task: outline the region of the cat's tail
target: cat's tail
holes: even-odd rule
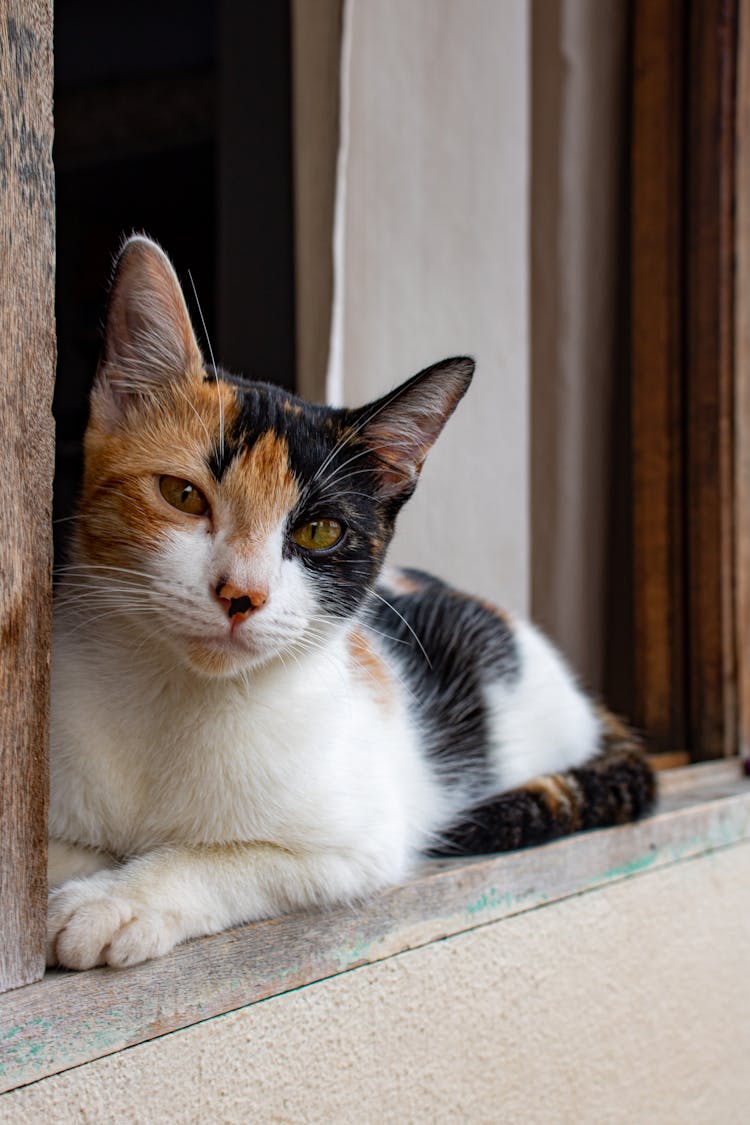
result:
[[[656,796],[656,780],[637,738],[620,720],[603,708],[599,712],[602,735],[600,752],[581,767],[540,777],[472,808],[459,823],[441,835],[440,842],[433,855],[480,854],[503,851],[545,843],[580,830],[613,826],[637,819],[651,808]]]

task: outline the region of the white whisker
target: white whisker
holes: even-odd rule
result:
[[[408,621],[386,598],[379,594],[376,590],[372,589],[370,593],[394,612],[400,619],[414,638],[428,665],[432,670],[432,664],[418,636]]]
[[[220,458],[223,463],[225,447],[224,446],[224,419],[221,387],[213,351],[205,320],[198,296],[196,287],[191,272],[189,270],[188,275],[191,285],[201,321],[212,365],[217,391],[219,410],[220,444]]]
[[[205,422],[200,416],[196,408],[181,388],[177,382],[173,383],[173,387],[180,395],[194,413],[205,434],[207,442],[211,447],[214,444],[211,439],[208,429]],[[220,410],[221,408],[221,399],[220,401]]]

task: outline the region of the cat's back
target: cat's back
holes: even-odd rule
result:
[[[592,702],[579,687],[568,666],[551,642],[527,620],[508,614],[481,598],[473,597],[420,570],[388,567],[383,572],[368,612],[367,623],[376,631],[410,690],[415,720],[420,727],[424,749],[452,786],[458,784],[481,796],[520,785],[538,775],[579,765],[596,752],[600,738],[600,722]]]
[[[460,591],[437,577],[417,569],[386,567],[380,576],[368,614],[368,620],[372,627],[381,630],[385,642],[408,670],[410,684],[422,694],[434,696],[436,703],[443,699],[459,699],[481,682],[501,680],[510,685],[519,679],[523,656],[522,626],[508,614],[486,601]]]

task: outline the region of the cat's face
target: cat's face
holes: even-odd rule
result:
[[[413,491],[424,456],[469,383],[473,364],[455,359],[426,372],[386,399],[355,412],[312,406],[277,388],[236,378],[204,365],[174,271],[157,245],[138,237],[127,242],[117,265],[86,442],[84,485],[75,548],[77,574],[91,585],[91,611],[109,617],[169,648],[183,661],[205,675],[229,675],[325,643],[332,627],[356,613],[376,580],[400,505]]]

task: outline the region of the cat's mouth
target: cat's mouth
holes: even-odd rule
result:
[[[193,635],[188,638],[189,647],[201,648],[238,654],[246,653],[251,655],[263,646],[256,641],[244,631],[237,629],[232,629],[231,624],[227,630],[208,634],[199,634]]]
[[[212,676],[225,675],[266,662],[274,656],[277,649],[274,645],[255,637],[243,630],[230,628],[225,632],[220,632],[189,636],[185,642],[185,650],[189,663],[199,671]]]

